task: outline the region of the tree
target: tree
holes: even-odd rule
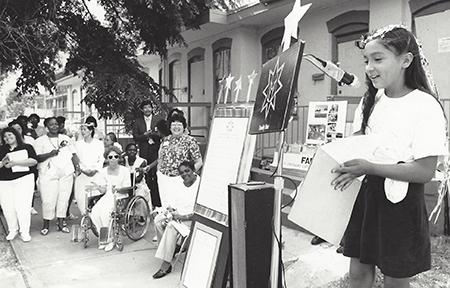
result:
[[[116,116],[125,118],[128,129],[138,110],[137,107],[144,98],[151,99],[161,111],[161,93],[170,93],[167,89],[159,85],[144,72],[137,59],[137,53],[140,49],[145,53],[157,54],[161,57],[165,57],[168,45],[186,45],[181,33],[186,29],[199,29],[199,17],[210,8],[228,9],[230,5],[228,0],[97,0],[106,12],[106,24],[99,22],[89,10],[85,0],[2,0],[0,4],[0,66],[3,73],[21,69],[21,74],[16,84],[18,95],[33,93],[37,93],[39,84],[52,92],[54,91],[55,68],[60,66],[60,52],[69,54],[65,69],[66,73],[83,72],[83,84],[87,91],[84,101],[89,105],[95,104],[101,116],[107,118]]]
[[[10,92],[8,96],[6,98],[6,111],[5,116],[12,117],[16,117],[20,115],[23,115],[26,109],[26,108],[35,106],[34,105],[34,99],[30,97],[18,97],[18,93],[16,92]]]

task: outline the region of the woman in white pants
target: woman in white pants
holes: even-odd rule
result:
[[[66,233],[70,232],[64,220],[66,216],[69,198],[72,190],[74,168],[78,162],[75,153],[75,148],[73,142],[68,136],[58,133],[59,127],[56,117],[45,118],[44,125],[48,129],[48,133],[38,138],[35,142],[35,147],[39,164],[38,166],[39,174],[39,184],[42,202],[42,208],[44,222],[43,227],[40,233],[44,236],[48,234],[50,220],[54,219],[56,213],[57,221],[57,230]]]
[[[173,197],[168,198],[170,199],[166,211],[157,215],[154,220],[156,233],[158,240],[158,247],[154,257],[164,260],[163,261],[160,268],[152,277],[156,279],[161,278],[172,271],[171,261],[176,251],[177,240],[179,234],[174,225],[180,226],[185,225],[190,227],[193,214],[195,201],[198,189],[199,181],[199,176],[195,172],[194,162],[188,161],[183,161],[180,165],[178,170],[183,181],[183,185],[178,189],[172,190]],[[183,228],[186,230],[189,228],[185,227]]]
[[[99,232],[102,227],[108,227],[111,220],[111,213],[114,208],[114,193],[116,193],[116,189],[130,187],[131,183],[130,175],[128,169],[118,164],[122,151],[117,147],[114,146],[107,148],[104,154],[108,165],[99,173],[101,177],[100,182],[94,182],[87,189],[96,189],[105,194],[95,205],[92,210],[91,217],[92,221]],[[103,249],[107,252],[113,250],[115,243],[112,241],[106,245],[100,245],[98,249]],[[116,199],[127,198],[127,191],[123,191],[124,193],[117,192]]]
[[[86,186],[91,184],[91,182],[99,182],[100,176],[98,172],[102,170],[104,159],[103,155],[104,151],[103,143],[99,139],[94,139],[95,131],[95,126],[85,124],[80,127],[80,135],[82,136],[82,140],[80,140],[75,143],[76,153],[79,159],[79,169],[80,173],[76,176],[74,188],[76,201],[79,209],[82,215],[86,213],[86,205],[85,201],[86,191]]]
[[[9,232],[6,238],[9,241],[13,240],[19,233],[23,241],[27,242],[31,241],[30,231],[30,204],[33,196],[34,188],[34,167],[37,163],[35,150],[30,144],[24,144],[20,135],[14,128],[9,127],[3,129],[0,135],[4,142],[0,149],[0,201],[2,208],[8,227]]]

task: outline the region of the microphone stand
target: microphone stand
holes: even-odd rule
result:
[[[270,277],[270,288],[279,288],[278,284],[280,283],[280,277],[279,273],[280,269],[281,245],[281,208],[282,196],[284,185],[284,179],[281,177],[275,177],[274,182],[274,200],[273,223],[272,246],[271,268]],[[283,148],[285,131],[283,129],[279,134],[279,139],[277,147],[278,155],[278,162],[275,176],[276,175],[282,175],[283,165]]]

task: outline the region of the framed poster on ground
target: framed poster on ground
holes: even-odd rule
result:
[[[186,259],[186,264],[182,276],[182,287],[187,288],[211,287],[212,282],[217,261],[221,242],[223,234],[222,232],[204,224],[199,222],[195,222],[191,236],[191,244]]]

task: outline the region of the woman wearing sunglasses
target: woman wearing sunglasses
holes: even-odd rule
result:
[[[47,129],[47,134],[40,137],[35,141],[35,146],[38,162],[39,178],[39,188],[41,195],[44,224],[40,233],[44,236],[49,233],[49,222],[57,216],[56,226],[57,230],[66,233],[70,232],[64,220],[66,213],[73,183],[73,173],[78,163],[78,159],[75,154],[76,150],[72,141],[68,136],[59,133],[59,127],[57,119],[53,117],[45,119],[44,124]]]
[[[79,209],[82,215],[86,213],[85,195],[86,191],[86,186],[91,184],[91,182],[99,182],[99,176],[98,172],[102,170],[104,159],[103,155],[104,151],[104,146],[101,140],[94,139],[95,131],[95,127],[92,125],[85,124],[80,127],[80,134],[83,139],[76,142],[76,153],[79,159],[79,165],[77,168],[74,188],[76,201]]]
[[[127,196],[127,191],[122,192],[116,192],[118,188],[131,187],[131,182],[129,170],[126,167],[119,165],[120,156],[122,152],[119,148],[112,146],[105,151],[104,155],[106,159],[107,166],[101,170],[100,175],[101,177],[99,182],[92,182],[86,189],[97,190],[105,194],[95,205],[92,210],[91,218],[98,231],[103,227],[108,227],[111,220],[111,213],[114,208],[114,193],[117,193],[116,200],[128,197]],[[99,249],[104,249],[106,252],[111,251],[116,244],[112,241],[106,245],[99,245]]]

